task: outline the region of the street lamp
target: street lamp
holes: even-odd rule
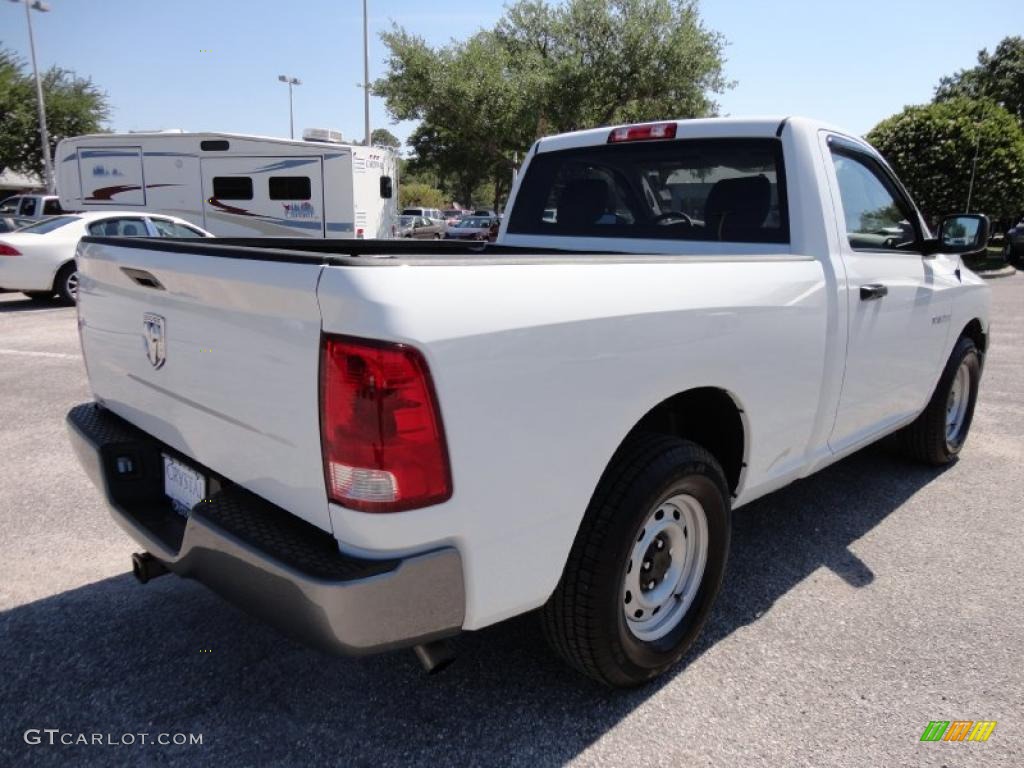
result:
[[[291,77],[284,75],[279,75],[278,80],[288,85],[289,91],[289,111],[290,133],[290,138],[294,139],[293,105],[293,97],[292,90],[293,86],[297,86],[302,84],[301,80],[295,77]]]
[[[370,120],[370,95],[369,72],[368,41],[368,23],[367,0],[363,0],[363,36],[364,58],[364,80],[363,84],[364,92],[364,128],[365,146],[369,147],[371,143]]]
[[[11,2],[23,2],[25,9],[28,27],[32,62],[36,88],[40,135],[43,153],[45,182],[48,194],[54,194],[55,189],[46,118],[42,84],[37,64],[32,23],[31,10],[36,10],[40,12],[48,12],[50,9],[48,5],[40,0],[11,0]]]

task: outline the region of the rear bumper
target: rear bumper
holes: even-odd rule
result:
[[[163,493],[163,453],[177,453],[110,412],[90,403],[73,407],[66,419],[72,446],[90,478],[105,495],[114,519],[138,542],[176,574],[199,581],[238,606],[308,644],[334,653],[361,654],[418,644],[458,633],[464,620],[465,598],[461,559],[456,548],[449,547],[402,559],[368,560],[341,554],[332,536],[239,487],[225,481],[186,457],[182,458],[211,477],[210,497],[192,510],[187,520],[174,512]]]

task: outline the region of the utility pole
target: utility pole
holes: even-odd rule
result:
[[[39,127],[44,165],[45,183],[48,194],[55,194],[55,188],[51,153],[50,149],[42,84],[37,62],[31,13],[32,9],[42,12],[48,12],[50,9],[48,5],[40,0],[23,0],[27,19],[31,54],[37,97]],[[12,2],[21,2],[22,0],[12,0]]]
[[[364,80],[363,84],[364,96],[364,128],[365,146],[369,147],[371,143],[370,118],[369,67],[368,44],[368,23],[367,0],[363,0],[363,32],[364,54]]]

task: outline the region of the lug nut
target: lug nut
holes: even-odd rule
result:
[[[646,571],[646,570],[650,570],[652,566],[652,564],[650,560],[644,560],[642,565],[642,569]]]
[[[657,548],[660,550],[664,548],[664,542],[660,537],[657,541]]]
[[[656,582],[652,579],[648,584],[648,589],[652,589],[656,586]]]

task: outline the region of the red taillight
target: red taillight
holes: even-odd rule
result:
[[[617,128],[612,131],[608,138],[608,143],[613,143],[665,139],[672,139],[676,137],[677,124],[673,122],[629,126]]]
[[[405,345],[339,336],[325,336],[322,348],[320,393],[322,450],[329,500],[353,509],[370,512],[394,512],[439,503],[451,497],[452,485],[443,427],[433,386],[425,359],[419,351]]]
[[[4,243],[0,243],[0,256],[17,256],[22,255],[21,252],[11,246]]]

